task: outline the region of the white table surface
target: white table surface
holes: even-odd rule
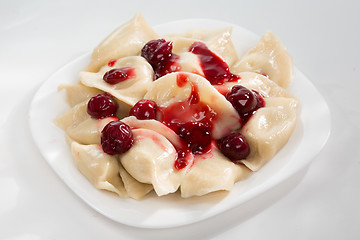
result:
[[[0,0],[0,7],[0,168],[0,239],[168,239],[360,239],[360,127],[359,88],[360,58],[359,1],[187,1],[57,1],[10,1]],[[283,183],[242,206],[209,219],[183,227],[159,230],[135,228],[120,224],[106,218],[89,207],[69,189],[53,171],[42,156],[32,140],[28,124],[28,114],[29,104],[36,90],[55,71],[74,58],[93,49],[103,38],[119,25],[130,19],[137,12],[142,13],[151,25],[187,18],[209,18],[239,24],[261,36],[269,28],[284,42],[292,56],[296,65],[315,85],[328,103],[331,113],[332,128],[330,137],[324,148],[313,160],[311,165]]]

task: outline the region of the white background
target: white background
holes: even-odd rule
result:
[[[359,88],[360,58],[359,1],[187,1],[135,1],[10,1],[0,0],[0,214],[0,239],[196,239],[360,239],[360,127]],[[60,179],[41,156],[31,137],[28,124],[28,110],[30,101],[38,88],[52,73],[76,57],[91,50],[106,36],[119,25],[129,20],[137,12],[142,13],[151,25],[188,18],[207,18],[225,21],[240,25],[260,35],[270,28],[287,47],[296,65],[314,84],[328,103],[331,113],[332,128],[330,137],[325,147],[314,159],[311,165],[283,183],[241,207],[201,222],[177,228],[159,230],[134,228],[114,222],[97,213],[74,194]]]

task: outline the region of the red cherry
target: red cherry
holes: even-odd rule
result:
[[[111,97],[107,95],[99,94],[98,94],[94,96],[88,101],[87,110],[88,114],[92,117],[98,119],[107,117],[112,116],[114,116],[116,112],[118,107],[115,101],[113,101]]]
[[[219,148],[222,153],[232,161],[235,161],[245,159],[250,153],[250,147],[247,141],[244,136],[240,133],[231,133],[231,134],[220,139],[219,139],[217,143]]]
[[[255,94],[250,90],[240,85],[235,85],[231,90],[226,96],[227,100],[230,102],[240,115],[243,115],[251,112],[255,110],[257,105],[257,98]]]
[[[131,116],[135,116],[136,118],[140,120],[151,119],[156,119],[156,103],[154,102],[155,101],[142,99],[143,100],[140,100],[131,108],[130,113]]]
[[[167,43],[165,39],[159,39],[155,40],[152,40],[145,44],[141,51],[141,56],[145,58],[151,65],[154,65],[169,58],[171,56],[172,52],[172,42],[168,42]]]
[[[133,77],[134,73],[134,68],[130,67],[125,67],[121,68],[115,68],[110,70],[104,74],[103,79],[106,82],[112,85],[114,85],[126,80],[130,77]]]
[[[120,121],[112,121],[105,126],[101,133],[101,145],[103,149],[104,152],[110,155],[120,154],[125,152],[129,150],[132,146],[134,142],[132,131],[128,125]]]
[[[194,154],[198,154],[205,153],[210,150],[211,142],[212,138],[211,135],[211,131],[210,127],[206,124],[199,122],[187,122],[185,123],[179,123],[178,128],[178,135],[182,138],[189,148]]]
[[[156,40],[152,40],[145,44],[141,51],[141,56],[145,58],[150,64],[153,68],[155,73],[153,78],[156,79],[169,73],[179,71],[180,67],[178,63],[178,59],[179,59],[178,55],[172,53],[172,42],[168,42],[164,39],[158,39]]]

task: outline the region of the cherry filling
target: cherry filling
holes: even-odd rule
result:
[[[240,79],[240,77],[231,73],[228,66],[226,62],[217,55],[210,50],[208,48],[205,43],[199,42],[194,42],[190,47],[189,51],[197,55],[200,61],[200,64],[204,73],[206,79],[213,85],[220,85],[227,81],[236,81]]]
[[[103,79],[106,82],[112,85],[114,85],[124,81],[130,78],[134,78],[136,76],[135,73],[135,68],[131,67],[124,67],[122,68],[115,68],[110,70],[104,74]]]
[[[132,146],[134,142],[133,135],[129,126],[126,124],[120,121],[112,121],[105,126],[101,133],[101,145],[103,149],[104,152],[110,155],[120,154],[125,152],[129,150]]]
[[[87,108],[87,113],[93,118],[99,119],[111,116],[114,116],[118,108],[118,106],[114,100],[109,96],[111,95],[103,94],[98,94],[94,96],[88,101]]]
[[[153,68],[155,73],[154,78],[155,80],[162,76],[163,76],[169,73],[179,71],[180,69],[178,62],[179,57],[172,53],[172,42],[168,42],[164,39],[159,39],[155,40],[152,40],[145,44],[141,51],[141,56],[145,58],[150,64]]]
[[[151,119],[155,119],[156,117],[156,103],[154,102],[155,101],[142,99],[143,100],[139,100],[131,109],[130,112],[130,116],[134,116],[138,119],[140,120]]]
[[[260,108],[265,106],[265,102],[261,95],[255,91],[250,90],[240,85],[236,85],[234,86],[233,86],[230,92],[226,94],[226,96],[227,100],[231,103],[238,113],[241,116],[243,124],[246,123],[256,110]]]

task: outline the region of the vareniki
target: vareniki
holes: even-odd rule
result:
[[[79,81],[71,85],[60,86],[59,90],[65,90],[70,109],[55,120],[56,124],[64,130],[74,163],[81,173],[97,188],[113,192],[122,197],[141,199],[152,191],[161,196],[180,191],[182,197],[200,196],[220,190],[230,191],[236,182],[249,176],[252,172],[257,171],[269,161],[286,144],[296,125],[298,100],[288,91],[292,79],[293,67],[291,58],[284,46],[271,32],[267,32],[252,49],[239,58],[231,38],[232,28],[209,30],[193,30],[182,34],[159,36],[146,22],[140,14],[117,29],[95,48],[88,66],[79,73]]]

